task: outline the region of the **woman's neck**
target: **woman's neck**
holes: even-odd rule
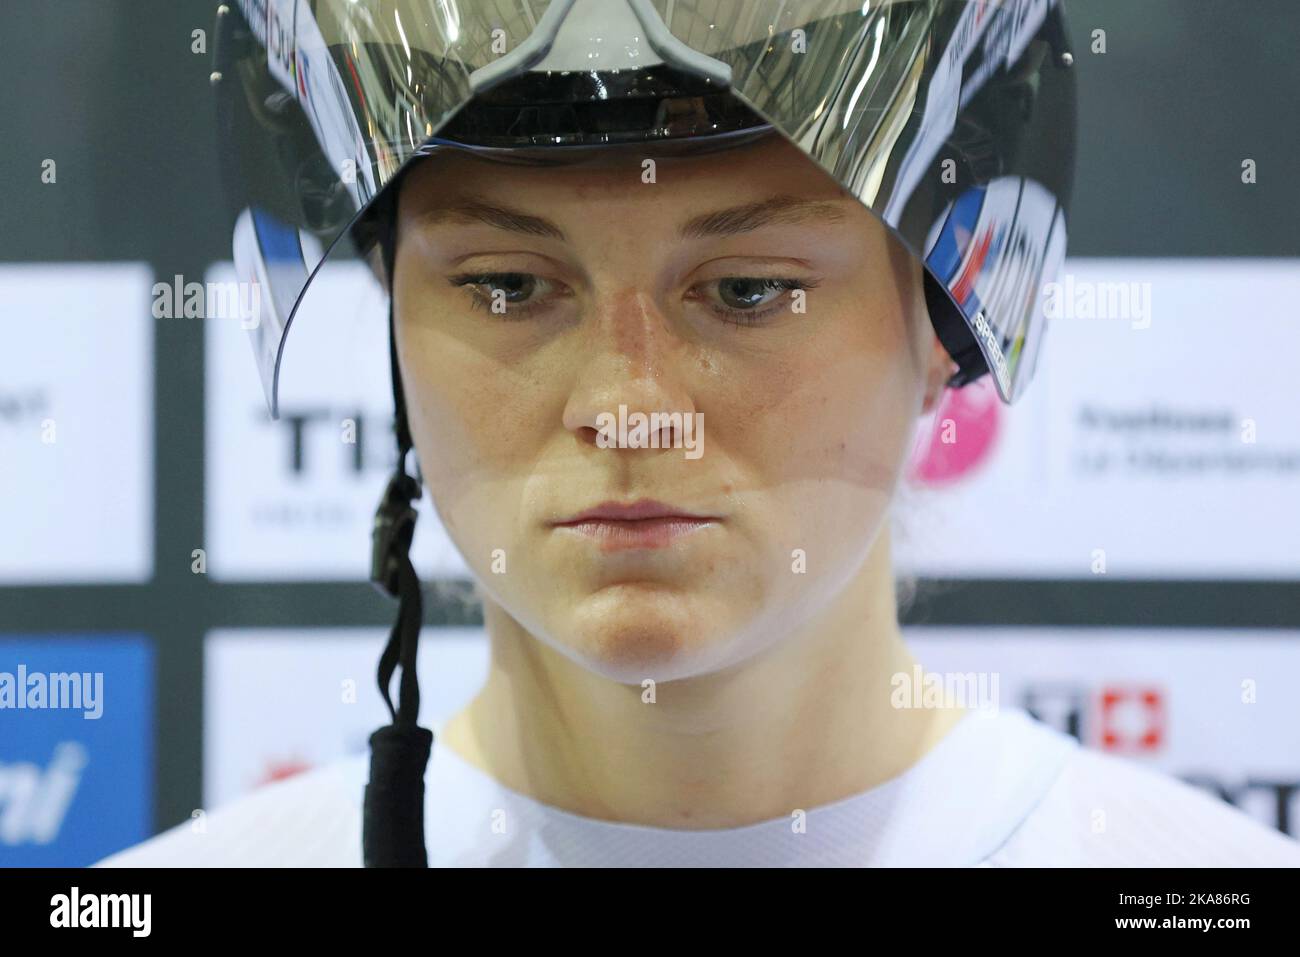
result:
[[[895,708],[891,700],[892,679],[901,673],[911,680],[917,663],[900,637],[887,535],[883,531],[860,570],[838,596],[797,632],[772,641],[767,649],[725,670],[650,686],[620,684],[597,674],[531,634],[492,600],[485,600],[485,619],[492,650],[488,680],[472,703],[447,722],[441,743],[516,791],[569,812],[611,821],[684,829],[738,827],[812,808],[866,791],[904,772],[936,745],[965,713],[959,709]]]

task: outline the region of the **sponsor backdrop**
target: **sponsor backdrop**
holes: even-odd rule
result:
[[[0,864],[84,864],[283,776],[364,750],[366,736],[386,719],[372,673],[394,607],[365,583],[372,513],[393,461],[382,299],[355,263],[328,270],[314,294],[326,311],[294,332],[280,422],[269,421],[238,299],[187,301],[189,284],[231,282],[230,218],[220,202],[205,45],[216,4],[205,0],[63,0],[27,9],[0,64],[10,145],[0,156],[7,228],[0,235],[0,758]],[[1300,21],[1286,0],[1234,0],[1241,13],[1226,18],[1220,0],[1079,0],[1070,4],[1082,102],[1080,175],[1070,227],[1070,258],[1046,305],[1052,316],[1033,388],[1013,410],[999,405],[988,382],[953,393],[921,428],[894,526],[898,570],[921,584],[903,619],[920,658],[929,668],[992,678],[1000,706],[1022,706],[1082,740],[1185,778],[1282,830],[1299,833],[1293,798],[1300,780],[1300,703],[1288,687],[1300,674],[1300,463],[1294,359],[1300,348],[1300,197],[1293,184],[1300,129],[1273,116],[1282,91],[1296,88]],[[442,720],[472,696],[486,669],[486,649],[465,569],[424,498],[414,550],[428,585],[422,670],[424,721]],[[30,696],[31,675],[54,675],[60,708]]]

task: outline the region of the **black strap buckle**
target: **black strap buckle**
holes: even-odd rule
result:
[[[413,537],[417,513],[410,503],[421,496],[420,483],[399,467],[389,482],[375,516],[372,532],[372,550],[370,579],[377,589],[391,597],[399,597],[399,575],[402,558],[408,553]]]

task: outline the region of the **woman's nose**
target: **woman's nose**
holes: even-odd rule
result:
[[[563,425],[584,441],[596,445],[603,429],[637,412],[644,415],[665,414],[658,422],[680,422],[682,416],[696,412],[683,375],[689,362],[689,345],[676,333],[650,294],[633,289],[624,289],[597,300],[585,328],[580,364],[563,416]],[[666,424],[652,447],[674,447],[673,426]]]

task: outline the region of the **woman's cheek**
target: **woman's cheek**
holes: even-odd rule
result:
[[[412,362],[403,369],[408,401],[408,417],[426,487],[445,527],[455,541],[460,537],[462,520],[474,517],[472,497],[474,488],[481,483],[483,468],[473,423],[465,417],[474,414],[474,405],[463,401],[464,393],[455,391],[463,387],[447,368],[436,368],[426,363]]]
[[[423,468],[427,488],[448,535],[477,575],[491,575],[494,553],[519,557],[520,512],[526,478],[521,472],[521,462],[528,461],[530,453],[519,437],[497,432],[488,423],[479,428],[447,427],[421,430],[419,444],[431,450],[430,468]],[[454,413],[449,407],[445,417],[433,419],[447,425]]]
[[[786,382],[800,384],[766,407],[764,416],[752,421],[742,444],[764,494],[765,525],[785,556],[795,548],[805,549],[812,572],[815,557],[837,565],[854,562],[874,540],[886,513],[908,448],[914,389],[905,364],[875,348],[862,348],[834,362],[819,361],[786,376]]]

